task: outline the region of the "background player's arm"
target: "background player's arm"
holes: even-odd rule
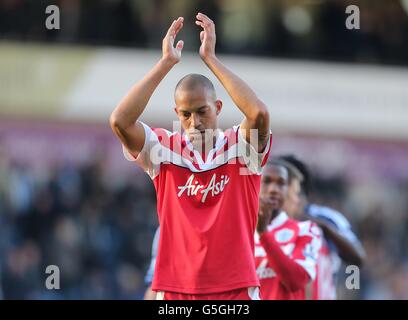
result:
[[[274,238],[274,234],[265,232],[260,235],[260,243],[264,248],[267,255],[268,261],[269,264],[276,274],[280,281],[288,290],[292,291],[296,291],[305,288],[305,287],[311,279],[309,275],[304,268],[299,265],[294,259],[286,255],[282,250],[279,245]]]
[[[257,231],[260,237],[260,242],[264,249],[267,255],[268,262],[276,274],[282,284],[290,291],[296,291],[305,287],[310,279],[309,274],[297,263],[283,252],[279,245],[275,240],[273,234],[267,232],[267,227],[270,222],[272,214],[271,210],[268,207],[269,200],[260,198],[260,210],[258,216]]]
[[[359,243],[354,243],[348,239],[344,236],[332,226],[324,221],[320,219],[313,217],[307,216],[308,219],[312,220],[319,225],[323,232],[325,236],[333,242],[336,247],[338,251],[339,256],[347,263],[354,264],[352,265],[362,266],[365,258],[365,251]]]
[[[147,285],[147,287],[144,296],[144,300],[156,300],[156,296],[157,296],[156,292],[152,290],[152,283],[154,275],[156,260],[158,254],[158,250],[160,233],[160,228],[159,226],[156,230],[153,240],[152,245],[151,259],[149,267],[145,276],[145,281]]]
[[[156,300],[157,296],[156,292],[152,290],[151,285],[149,285],[146,290],[144,296],[144,300]]]
[[[110,124],[113,131],[119,138],[125,147],[132,153],[139,153],[142,149],[144,145],[145,137],[144,129],[141,123],[137,121],[144,110],[148,102],[154,91],[162,80],[172,68],[176,64],[180,61],[181,53],[184,44],[180,40],[174,48],[174,42],[178,32],[180,31],[183,25],[183,18],[181,17],[173,22],[163,40],[162,46],[163,54],[161,59],[143,79],[139,81],[121,101],[112,113],[110,117]]]
[[[240,126],[241,131],[247,142],[251,142],[250,137],[250,129],[257,129],[257,137],[258,145],[256,147],[258,151],[262,151],[266,145],[269,137],[269,114],[266,105],[261,101],[247,84],[218,60],[215,54],[215,45],[216,41],[215,26],[212,20],[202,13],[198,13],[196,24],[203,28],[200,34],[201,45],[200,50],[200,56],[209,68],[219,80],[240,110],[244,113],[245,117]]]

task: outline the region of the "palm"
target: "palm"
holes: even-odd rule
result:
[[[215,26],[212,20],[205,15],[200,12],[197,16],[196,24],[202,27],[204,29],[200,33],[200,37],[201,45],[199,51],[200,56],[204,59],[211,56],[215,55],[215,45],[216,41]]]
[[[163,46],[163,51],[164,55],[178,62],[180,60],[181,56],[181,51],[177,50],[174,46],[174,40],[170,42],[165,44],[165,46]]]
[[[183,26],[184,18],[180,17],[173,22],[163,40],[162,46],[163,56],[164,58],[176,63],[180,61],[182,49],[184,44],[182,40],[178,41],[176,46],[174,46],[176,36]]]

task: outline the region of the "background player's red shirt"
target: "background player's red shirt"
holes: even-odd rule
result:
[[[218,133],[216,145],[208,154],[207,159],[202,159],[200,153],[193,149],[188,137],[176,132],[172,133],[163,129],[152,129],[144,124],[146,138],[144,148],[135,158],[125,150],[125,156],[130,160],[135,160],[152,178],[157,194],[157,208],[160,226],[160,234],[159,247],[152,286],[152,290],[196,294],[223,292],[239,288],[259,286],[253,257],[254,247],[254,235],[257,219],[259,190],[260,186],[261,170],[267,159],[272,141],[271,135],[263,153],[259,154],[246,141],[237,127]]]
[[[309,221],[299,221],[289,218],[286,213],[281,212],[272,222],[268,227],[268,231],[261,235],[261,239],[257,233],[255,235],[255,259],[257,271],[261,286],[261,298],[267,300],[284,300],[305,299],[306,295],[306,284],[316,276],[316,264],[321,243],[321,236],[320,230],[316,224]],[[275,269],[271,267],[276,265]]]
[[[317,276],[311,287],[312,290],[311,294],[313,299],[322,300],[331,300],[336,299],[337,294],[336,289],[337,275],[341,267],[342,262],[335,244],[327,237],[323,237],[322,244],[317,265]],[[331,208],[314,204],[309,204],[306,208],[306,214],[312,217],[320,219],[332,226],[338,233],[356,246],[362,246],[359,240],[352,230],[350,223],[343,214]]]
[[[337,261],[337,257],[333,255],[329,248],[327,241],[323,239],[321,248],[319,254],[317,265],[317,274],[315,279],[312,285],[312,300],[332,300],[336,299],[336,287],[333,274],[337,264],[342,262]]]

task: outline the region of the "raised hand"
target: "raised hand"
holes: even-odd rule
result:
[[[260,197],[259,200],[259,208],[257,226],[257,232],[260,234],[266,231],[268,226],[271,221],[272,217],[272,213],[273,209],[270,200],[266,198]]]
[[[184,42],[181,40],[178,41],[175,47],[174,46],[175,39],[177,35],[183,26],[184,18],[180,17],[176,20],[174,20],[172,24],[168,30],[166,35],[163,40],[162,45],[163,59],[172,63],[175,64],[179,62],[181,58],[181,53],[183,48]]]
[[[197,25],[202,27],[204,29],[200,33],[201,47],[200,45],[199,53],[202,59],[205,61],[208,59],[215,57],[215,50],[216,40],[215,25],[213,21],[208,17],[205,14],[199,13],[196,16],[197,19],[196,22]]]

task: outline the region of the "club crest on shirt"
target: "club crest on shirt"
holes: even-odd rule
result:
[[[178,193],[178,197],[181,197],[185,191],[187,196],[197,196],[198,194],[202,194],[201,202],[204,203],[206,200],[209,193],[213,197],[223,191],[225,187],[228,183],[230,179],[227,175],[221,175],[219,180],[217,180],[217,175],[218,174],[214,173],[207,187],[205,185],[201,185],[198,181],[194,179],[194,174],[191,175],[184,186],[178,186],[179,191]]]
[[[277,242],[282,242],[280,243],[288,242],[294,235],[294,231],[290,229],[285,228],[285,229],[280,230],[275,233],[275,238]]]

